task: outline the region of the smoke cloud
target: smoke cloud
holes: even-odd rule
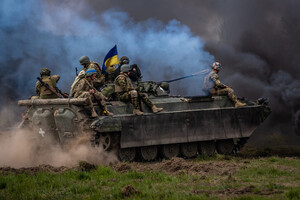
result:
[[[158,81],[176,78],[209,68],[214,59],[222,63],[223,69],[220,74],[222,82],[233,87],[236,94],[253,100],[263,97],[269,98],[273,113],[263,126],[259,128],[258,132],[267,133],[274,132],[290,136],[300,132],[299,128],[300,98],[300,69],[298,65],[300,59],[299,32],[300,15],[298,11],[300,2],[293,0],[269,0],[261,1],[251,0],[239,1],[205,0],[199,1],[195,0],[153,1],[140,0],[126,1],[119,0],[103,1],[90,0],[80,1],[69,1],[5,0],[0,2],[0,79],[1,89],[0,106],[2,113],[10,113],[12,109],[15,114],[4,115],[7,123],[1,123],[1,129],[16,120],[20,111],[7,105],[15,105],[17,100],[27,98],[34,94],[34,86],[41,67],[48,67],[52,70],[52,74],[61,74],[61,79],[58,86],[61,90],[68,92],[75,77],[75,67],[80,68],[78,60],[82,55],[87,55],[93,60],[102,64],[103,58],[110,48],[117,45],[120,56],[126,55],[130,58],[131,62],[139,65],[143,74],[143,80],[151,80]],[[201,81],[198,77],[197,78],[171,83],[171,89],[175,94],[188,95],[201,95]]]
[[[17,99],[25,99],[33,95],[36,79],[42,67],[48,67],[55,74],[60,74],[61,78],[57,86],[62,90],[68,92],[75,77],[75,67],[81,68],[79,64],[79,58],[83,55],[88,55],[92,60],[101,64],[105,55],[113,46],[117,45],[120,56],[125,55],[129,57],[132,63],[138,63],[143,73],[144,80],[150,80],[159,81],[189,74],[208,68],[213,61],[213,56],[204,50],[204,40],[192,33],[190,28],[176,19],[172,19],[165,23],[157,19],[151,18],[136,22],[128,13],[116,8],[111,8],[97,14],[90,5],[83,1],[71,1],[62,3],[58,1],[43,1],[31,0],[27,1],[15,0],[5,0],[0,2],[0,38],[1,42],[0,63],[0,71],[1,97],[0,101],[1,115],[1,130],[13,125],[22,118],[18,114],[26,108],[19,109],[15,107]],[[36,165],[42,163],[56,165],[69,165],[82,158],[94,151],[86,147],[78,146],[67,152],[50,148],[45,153],[36,152],[36,144],[26,138],[29,133],[15,133],[2,134],[0,162],[1,165],[22,166]],[[188,82],[174,87],[178,93],[183,92],[190,95],[198,86],[188,87]]]
[[[175,19],[170,20],[166,23],[152,18],[142,21],[136,21],[127,13],[118,9],[111,8],[101,13],[96,13],[90,5],[83,1],[59,2],[30,0],[25,2],[18,0],[5,0],[1,3],[0,24],[0,38],[2,46],[0,56],[0,80],[2,96],[0,100],[0,106],[4,105],[8,102],[29,97],[35,93],[34,86],[41,67],[49,67],[53,74],[61,74],[61,79],[57,86],[62,90],[68,92],[75,77],[75,67],[81,68],[78,60],[83,55],[87,55],[93,60],[102,64],[104,57],[109,50],[116,44],[118,48],[120,56],[125,55],[129,57],[132,63],[138,63],[143,73],[144,80],[162,81],[167,79],[190,74],[207,68],[213,60],[213,56],[204,50],[204,41],[199,37],[193,34],[188,26]],[[178,84],[177,91],[189,94],[197,89],[200,94],[199,87],[188,87],[188,83]]]
[[[96,165],[102,164],[107,165],[107,164],[117,162],[117,157],[112,153],[104,152],[101,147],[92,147],[90,144],[90,138],[88,134],[80,136],[69,142],[67,146],[60,146],[49,138],[41,140],[36,138],[36,136],[33,132],[19,129],[14,129],[4,132],[0,132],[0,166],[8,166],[17,168],[38,166],[44,164],[55,166],[64,166],[73,167],[78,165],[79,161],[83,160]]]
[[[269,98],[271,107],[273,111],[271,118],[267,127],[268,132],[280,132],[288,137],[294,138],[293,136],[294,132],[291,127],[294,126],[295,132],[299,134],[299,122],[295,116],[299,112],[300,106],[300,71],[298,66],[299,58],[298,54],[300,51],[298,34],[300,30],[297,25],[300,20],[300,16],[297,8],[300,4],[298,1],[271,1],[267,0],[262,2],[254,1],[232,2],[217,2],[215,9],[211,10],[213,16],[219,16],[222,20],[218,34],[218,39],[208,39],[205,48],[224,64],[225,72],[223,77],[225,81],[234,86],[239,95],[251,98],[256,98],[260,96]]]
[[[290,0],[285,1],[275,0],[267,0],[263,1],[253,0],[239,1],[231,0],[227,1],[217,0],[211,1],[209,0],[193,1],[175,0],[171,2],[154,0],[150,2],[145,0],[126,2],[119,0],[98,3],[98,1],[88,0],[94,11],[100,13],[104,10],[117,7],[129,13],[135,20],[140,21],[153,17],[166,23],[170,20],[175,19],[186,25],[197,35],[201,36],[205,42],[204,49],[214,56],[216,60],[222,63],[223,69],[220,75],[222,81],[227,84],[232,86],[238,96],[243,96],[254,100],[260,97],[265,97],[269,98],[273,112],[268,123],[263,132],[279,132],[290,137],[295,132],[289,131],[293,126],[296,133],[300,134],[297,128],[299,126],[297,119],[300,107],[300,69],[298,65],[300,58],[298,55],[300,52],[299,40],[300,27],[299,29],[300,15],[298,9],[300,5],[300,1]]]

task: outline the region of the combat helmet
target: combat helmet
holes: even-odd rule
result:
[[[94,69],[92,68],[86,71],[86,77],[89,77],[93,75],[93,74],[97,74],[97,71]]]
[[[40,72],[40,75],[43,76],[43,75],[50,76],[51,71],[47,68],[42,68]]]
[[[160,85],[161,88],[167,91],[169,90],[169,86],[168,82],[162,82]]]
[[[120,60],[120,64],[129,64],[130,61],[128,57],[126,56],[122,56]]]
[[[81,57],[80,57],[79,61],[81,65],[85,64],[89,64],[90,62],[90,60],[88,56],[83,56]]]
[[[131,67],[127,64],[123,64],[120,69],[121,72],[126,72],[130,71]]]
[[[218,62],[214,62],[211,67],[211,68],[215,70],[220,71],[222,67],[220,63]]]

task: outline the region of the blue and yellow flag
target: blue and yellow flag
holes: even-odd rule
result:
[[[103,74],[107,73],[105,72],[106,68],[110,66],[119,64],[118,54],[117,50],[117,46],[115,45],[107,54],[104,59],[102,67],[102,74]]]

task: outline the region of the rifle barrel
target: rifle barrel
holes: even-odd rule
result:
[[[178,78],[165,81],[161,81],[163,82],[167,82],[168,83],[184,79],[189,78],[195,76],[196,76],[207,73],[211,70],[207,69],[206,69],[201,71],[200,71],[187,76],[180,77]]]

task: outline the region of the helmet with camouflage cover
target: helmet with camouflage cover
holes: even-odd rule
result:
[[[93,75],[93,74],[97,74],[97,71],[94,69],[92,68],[86,71],[86,77],[89,77]]]
[[[211,67],[211,68],[215,70],[220,71],[222,67],[220,63],[218,62],[214,62]]]
[[[130,61],[128,57],[126,56],[122,56],[120,60],[120,64],[129,64]]]
[[[131,67],[129,65],[125,64],[123,64],[120,69],[121,72],[126,72],[130,71]]]
[[[83,56],[81,57],[80,57],[79,61],[81,65],[85,64],[89,64],[90,62],[90,60],[88,56]]]
[[[160,85],[161,88],[167,91],[169,90],[169,84],[166,82],[162,82]]]
[[[50,75],[51,71],[47,68],[42,68],[40,72],[41,77],[43,75],[51,76]]]

